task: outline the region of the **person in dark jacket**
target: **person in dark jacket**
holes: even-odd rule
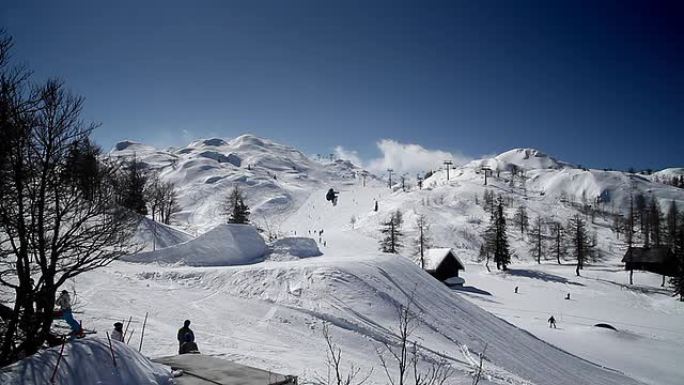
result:
[[[197,344],[192,340],[193,338],[192,334],[187,333],[189,334],[185,334],[185,340],[181,346],[179,352],[179,354],[198,354],[201,352],[199,352]]]
[[[178,330],[177,337],[177,339],[179,343],[179,354],[183,354],[181,353],[180,353],[182,345],[187,341],[188,341],[186,336],[189,336],[189,341],[194,342],[194,335],[193,331],[189,328],[191,321],[189,320],[185,320],[184,322],[184,326]]]

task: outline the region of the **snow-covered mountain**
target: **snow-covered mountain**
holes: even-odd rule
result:
[[[434,172],[419,190],[414,183],[404,191],[370,175],[364,186],[361,169],[346,161],[319,163],[293,148],[247,134],[237,138],[197,140],[182,148],[161,150],[129,141],[118,143],[109,154],[116,159],[136,157],[178,187],[181,212],[172,218],[172,225],[204,237],[187,240],[189,234],[168,229],[164,245],[183,244],[156,251],[154,261],[175,261],[194,257],[208,249],[221,251],[225,238],[210,230],[223,221],[220,203],[236,183],[246,191],[254,222],[276,228],[281,236],[305,237],[282,240],[283,245],[270,245],[277,256],[252,265],[200,267],[119,262],[79,277],[72,285],[79,287],[85,310],[84,323],[106,330],[114,320],[150,315],[144,351],[153,356],[172,354],[178,348],[173,335],[184,318],[192,319],[201,351],[276,372],[298,374],[304,381],[317,378],[326,372],[322,324],[327,323],[346,360],[366,370],[375,367],[370,384],[387,383],[375,350],[385,344],[396,345],[396,307],[414,298],[420,320],[413,337],[421,348],[420,367],[444,358],[456,370],[452,383],[470,384],[478,364],[478,355],[487,347],[483,384],[678,384],[684,370],[675,362],[684,352],[684,311],[660,284],[660,278],[649,273],[636,273],[636,285],[628,286],[620,260],[625,244],[610,229],[613,214],[625,212],[631,196],[638,193],[657,198],[663,207],[673,201],[684,208],[684,191],[640,175],[611,171],[581,169],[532,149],[516,149],[450,170],[448,181],[445,170]],[[506,198],[508,219],[523,204],[532,219],[540,216],[549,221],[565,222],[588,203],[599,210],[588,226],[596,234],[603,259],[589,265],[581,277],[575,277],[571,260],[559,265],[545,258],[539,266],[529,255],[528,236],[509,224],[509,239],[515,256],[509,273],[488,272],[478,260],[478,252],[490,215],[482,208],[482,197],[487,189]],[[431,278],[410,261],[414,252],[410,246],[418,214],[427,216],[435,246],[451,247],[466,264],[464,289],[452,290]],[[377,252],[380,224],[396,209],[403,211],[407,245],[397,257]],[[336,207],[325,200],[325,193],[330,186],[341,192]],[[618,332],[598,330],[593,325],[603,321],[618,326]],[[553,313],[559,321],[559,330],[548,329],[545,320]],[[293,246],[313,251],[301,254],[278,250]],[[483,166],[493,170],[484,186]],[[572,292],[572,300],[561,299]]]
[[[294,148],[251,135],[245,134],[231,140],[215,138],[197,140],[182,148],[163,150],[128,140],[117,143],[107,155],[118,160],[137,158],[150,170],[157,172],[161,180],[173,182],[177,188],[181,211],[174,216],[173,224],[190,231],[204,232],[225,221],[222,212],[222,203],[234,185],[238,185],[243,191],[251,208],[253,220],[258,223],[267,221],[277,223],[283,215],[295,209],[308,195],[311,190],[323,187],[335,187],[355,181],[363,170],[349,162],[340,160],[328,163],[316,162]]]

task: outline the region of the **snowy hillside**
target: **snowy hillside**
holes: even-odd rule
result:
[[[131,141],[117,143],[108,155],[115,159],[130,160],[135,157],[145,165],[147,169],[157,171],[161,180],[173,182],[177,187],[181,211],[173,217],[172,224],[196,233],[204,232],[225,221],[222,215],[222,202],[234,185],[239,185],[247,197],[247,204],[251,207],[253,221],[264,227],[278,221],[282,216],[293,210],[307,197],[310,190],[315,188],[337,186],[352,182],[362,170],[347,161],[338,161],[324,164],[314,161],[294,148],[246,134],[230,140],[216,138],[197,140],[182,148],[162,150]]]
[[[171,223],[201,235],[176,246],[130,257],[134,259],[176,262],[183,258],[233,258],[219,229],[208,231],[222,221],[219,204],[236,182],[246,190],[253,220],[291,238],[273,242],[270,257],[249,259],[250,266],[198,267],[116,262],[101,270],[85,274],[72,283],[85,310],[79,317],[99,330],[110,329],[112,321],[134,317],[133,328],[139,330],[144,313],[150,312],[143,352],[151,356],[171,355],[177,348],[175,332],[185,318],[192,320],[200,351],[252,366],[300,376],[301,380],[315,380],[326,373],[323,322],[328,323],[345,361],[373,371],[370,379],[373,384],[387,383],[376,352],[386,343],[396,347],[397,307],[414,297],[414,313],[420,320],[412,338],[421,349],[420,367],[443,359],[456,369],[452,384],[471,384],[480,354],[487,345],[483,384],[628,384],[679,385],[684,369],[674,361],[684,353],[684,308],[661,287],[659,277],[646,273],[635,273],[635,285],[630,286],[620,263],[625,244],[610,230],[613,214],[624,212],[633,193],[656,197],[662,205],[674,201],[684,208],[684,191],[640,176],[621,172],[579,169],[532,149],[514,150],[451,170],[449,181],[443,169],[425,180],[422,191],[414,185],[403,191],[370,177],[365,187],[358,175],[361,170],[344,160],[321,165],[292,148],[247,135],[232,140],[214,139],[196,141],[183,148],[165,152],[130,142],[111,151],[114,158],[136,156],[179,189],[181,211]],[[537,265],[529,254],[529,235],[509,224],[509,236],[514,258],[509,273],[488,272],[477,257],[489,216],[481,201],[486,190],[502,196],[507,201],[506,216],[510,220],[518,207],[524,204],[531,220],[537,216],[564,223],[589,203],[598,211],[588,227],[596,233],[602,259],[586,266],[582,277],[575,277],[571,260],[559,265],[548,255]],[[417,215],[427,216],[435,246],[452,248],[467,265],[464,288],[452,291],[413,264],[412,241]],[[406,248],[397,256],[378,253],[379,226],[397,209],[403,211]],[[331,186],[340,192],[337,206],[325,200],[325,192]],[[549,329],[545,321],[552,314],[559,320],[559,329]],[[616,333],[592,327],[603,322],[617,326]],[[494,171],[484,186],[483,164]],[[572,300],[562,299],[571,292]]]

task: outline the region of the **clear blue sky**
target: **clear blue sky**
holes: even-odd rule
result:
[[[377,156],[376,141],[385,138],[476,156],[524,146],[538,148],[564,160],[594,167],[635,168],[684,166],[684,2],[678,1],[397,1],[91,1],[68,1],[3,0],[0,4],[0,23],[15,39],[14,58],[32,68],[40,80],[55,75],[87,100],[85,117],[102,123],[94,138],[107,149],[123,137],[161,146],[186,144],[193,137],[234,136],[245,131],[291,144],[311,153],[329,152],[337,144],[357,151],[365,158]]]

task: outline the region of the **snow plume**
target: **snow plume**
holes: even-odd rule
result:
[[[454,153],[445,151],[428,149],[418,144],[411,144],[401,143],[391,139],[383,139],[375,143],[383,156],[363,162],[356,151],[346,149],[340,146],[335,147],[335,152],[338,158],[348,160],[357,165],[365,168],[372,172],[380,174],[390,168],[399,173],[413,173],[422,172],[440,167],[445,160],[452,160],[456,166],[464,164],[471,159],[459,153]]]
[[[363,167],[364,163],[359,156],[357,151],[353,150],[348,150],[343,147],[338,145],[334,149],[334,153],[336,158],[349,161],[355,165],[359,167]]]

